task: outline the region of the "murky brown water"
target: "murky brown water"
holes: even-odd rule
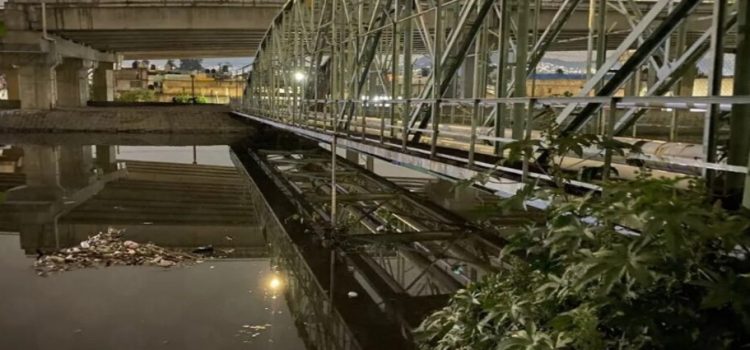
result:
[[[232,166],[227,146],[197,147],[195,166],[192,147],[126,147],[100,148],[84,146],[54,146],[24,145],[5,148],[0,158],[0,191],[6,199],[0,206],[0,343],[0,349],[305,349],[287,305],[284,281],[276,279],[267,244],[253,216],[252,205],[242,191],[244,185]],[[124,229],[127,238],[142,242],[150,241],[167,248],[184,249],[212,245],[221,258],[207,258],[203,264],[167,269],[142,266],[108,267],[56,273],[48,277],[38,277],[32,266],[38,254],[76,245],[90,235],[108,227]],[[91,154],[110,150],[114,158],[104,164]],[[8,189],[24,184],[28,187],[22,191]]]

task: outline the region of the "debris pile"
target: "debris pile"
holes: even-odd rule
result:
[[[51,273],[76,269],[93,267],[117,265],[138,265],[157,266],[166,268],[200,262],[194,255],[178,251],[162,248],[151,243],[143,244],[127,240],[122,240],[122,232],[114,229],[109,230],[90,237],[77,246],[63,249],[53,253],[40,255],[34,265],[35,270],[39,276],[46,276]]]

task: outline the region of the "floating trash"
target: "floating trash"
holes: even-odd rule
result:
[[[207,245],[207,246],[198,247],[192,251],[194,252],[192,253],[201,254],[212,254],[214,251],[214,247],[211,245]]]
[[[34,265],[35,270],[39,276],[46,276],[50,273],[77,269],[103,266],[122,265],[137,266],[142,265],[168,268],[176,266],[197,263],[196,257],[187,253],[166,249],[150,243],[144,244],[122,239],[122,231],[111,229],[90,237],[75,247],[62,249],[56,252],[40,255]]]
[[[260,336],[262,332],[268,330],[272,325],[268,323],[264,324],[260,324],[256,325],[245,324],[236,332],[234,336],[241,338],[243,343],[247,343],[251,342],[253,338]]]

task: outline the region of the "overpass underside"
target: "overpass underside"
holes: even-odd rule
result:
[[[240,0],[220,1],[190,1],[178,0],[156,1],[123,1],[119,0],[87,1],[83,0],[69,1],[9,0],[6,5],[5,16],[8,30],[26,30],[47,32],[101,51],[116,52],[129,59],[184,58],[249,56],[255,50],[283,1],[279,0],[245,1]]]
[[[146,0],[132,1],[110,0],[89,1],[85,0],[57,1],[23,0],[8,0],[0,14],[4,29],[0,36],[0,73],[5,75],[8,87],[8,99],[15,102],[0,104],[2,108],[43,109],[86,106],[87,101],[113,101],[115,88],[112,71],[122,59],[238,57],[252,55],[283,2],[279,0],[246,1],[242,0],[213,1],[173,0],[160,1]]]
[[[750,6],[744,1],[657,0],[653,1],[596,0],[529,1],[503,0],[358,2],[341,0],[337,1],[291,1],[286,4],[258,49],[242,110],[250,118],[328,142],[338,135],[343,145],[386,158],[412,159],[416,166],[460,179],[473,172],[494,174],[489,177],[499,183],[509,176],[521,181],[546,178],[543,173],[535,173],[533,159],[527,159],[516,168],[498,168],[495,164],[505,156],[503,146],[522,139],[540,139],[543,131],[551,129],[560,136],[587,133],[634,143],[646,137],[651,139],[641,154],[629,154],[620,159],[600,150],[585,150],[585,157],[566,164],[567,170],[582,174],[578,187],[592,189],[603,176],[636,176],[632,161],[659,169],[658,177],[705,176],[724,200],[738,207],[747,179],[750,121],[747,117],[750,89],[749,71],[750,45],[746,40]],[[543,88],[545,74],[565,80],[580,79],[568,92],[554,92]],[[564,66],[550,71],[550,63],[567,60],[584,62],[579,72]],[[606,169],[591,177],[591,168]],[[745,205],[750,207],[750,195],[745,195]]]

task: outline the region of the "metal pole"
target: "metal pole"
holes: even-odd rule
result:
[[[686,20],[680,27],[676,41],[674,55],[675,58],[680,58],[684,53],[687,45],[688,25],[690,23]],[[677,131],[678,119],[685,113],[680,113],[676,108],[672,113],[670,122],[669,139],[670,142],[674,142],[677,137]],[[683,88],[686,84],[681,82],[672,89],[675,96],[683,96],[686,92]],[[682,79],[693,79],[686,72]],[[692,91],[690,90],[688,95],[692,95]]]
[[[408,139],[408,126],[411,113],[410,99],[412,94],[411,89],[413,81],[412,74],[413,70],[412,65],[412,27],[413,19],[408,19],[404,24],[404,29],[403,33],[404,37],[404,58],[403,93],[403,98],[405,99],[404,108],[402,116],[402,127],[401,132],[402,150],[406,150]],[[407,0],[407,1],[404,11],[404,17],[410,17],[412,12],[412,8],[414,4],[414,0]]]
[[[595,27],[594,23],[596,11],[596,2],[593,0],[589,0],[588,19],[588,30],[587,44],[586,67],[586,77],[587,81],[592,79],[593,72],[593,59],[594,35]]]
[[[477,127],[478,121],[480,117],[479,113],[480,109],[480,99],[476,98],[473,105],[473,111],[471,119],[471,129],[469,151],[469,157],[468,159],[469,165],[474,165],[475,152],[477,136]]]
[[[619,98],[613,97],[610,103],[610,110],[607,117],[605,128],[606,141],[611,141],[614,136],[614,126],[616,118],[616,114],[617,106]],[[605,151],[605,156],[602,177],[603,182],[607,182],[610,177],[611,166],[612,160],[612,149],[608,147]]]
[[[331,206],[330,211],[332,234],[337,228],[337,198],[336,196],[337,192],[336,177],[337,155],[338,127],[338,123],[333,123],[333,135],[331,145]]]
[[[726,7],[726,0],[715,0],[713,8],[713,20],[711,29],[712,33],[711,51],[711,69],[709,72],[708,87],[707,96],[717,96],[721,95],[721,87],[723,75],[723,50],[724,26]],[[720,112],[718,104],[711,104],[706,113],[704,128],[704,136],[703,141],[705,161],[709,163],[715,163],[717,159],[717,145],[719,117]],[[708,169],[704,169],[704,174],[710,189],[713,190],[716,173]]]
[[[194,104],[196,100],[195,91],[195,74],[191,74],[191,91],[192,101]]]
[[[607,53],[606,40],[607,0],[599,0],[597,8],[598,21],[596,27],[597,37],[596,46],[596,68],[598,71],[605,62]],[[598,122],[600,126],[595,130],[599,135],[604,127],[604,112],[599,110]],[[603,86],[603,81],[599,83],[598,90]]]
[[[515,86],[514,97],[525,97],[527,93],[526,79],[527,75],[527,66],[529,19],[529,1],[525,0],[519,0],[517,3],[518,9],[517,20],[515,72],[514,74]],[[513,139],[519,140],[523,138],[524,122],[525,118],[523,104],[516,104],[514,107],[512,134]]]
[[[441,73],[442,40],[442,0],[436,0],[435,21],[435,35],[433,63],[433,83],[432,94],[434,99],[432,111],[432,127],[431,150],[431,157],[435,158],[437,145],[440,120],[440,102],[441,94],[440,83],[442,78]]]
[[[532,123],[534,112],[534,107],[536,103],[536,98],[530,98],[527,105],[525,129],[525,135],[522,137],[527,141],[531,139],[532,131]],[[533,149],[530,145],[524,149],[523,153],[522,176],[522,182],[526,183],[529,179],[530,167],[530,160]]]
[[[400,42],[398,30],[399,6],[399,0],[394,0],[394,8],[393,19],[391,24],[392,28],[392,47],[391,70],[392,71],[391,78],[391,83],[390,100],[395,100],[398,93],[398,64],[400,56],[399,44]],[[396,113],[396,103],[390,103],[390,112],[389,117],[391,126],[395,125]],[[381,129],[381,143],[384,137],[384,130]],[[406,7],[410,7],[410,0],[407,0]],[[404,64],[404,71],[408,67]]]
[[[541,14],[541,8],[542,0],[535,0],[532,30],[532,42],[534,48],[538,43],[538,36],[539,18]],[[533,67],[527,67],[527,78],[529,75],[532,77],[531,86],[531,97],[536,96],[536,92],[537,76],[536,77],[537,68],[535,64]]]
[[[737,48],[735,68],[734,95],[743,96],[750,95],[750,59],[750,3],[745,0],[737,1],[738,10]],[[730,138],[728,160],[729,165],[746,165],[750,154],[750,105],[744,104],[733,105],[730,121]],[[750,210],[750,178],[739,174],[727,174],[727,191],[730,196],[735,197],[742,195],[744,186],[744,207]]]
[[[506,97],[507,78],[506,71],[508,52],[508,42],[510,37],[509,20],[509,8],[510,0],[499,0],[499,6],[500,15],[498,33],[498,54],[497,77],[495,88],[495,93],[496,97],[501,98]],[[494,137],[498,138],[505,137],[505,104],[498,102],[495,106]],[[495,155],[502,156],[502,143],[494,141]]]

